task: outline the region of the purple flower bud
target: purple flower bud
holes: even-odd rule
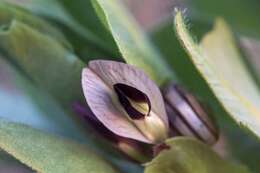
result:
[[[75,103],[74,105],[73,103],[73,108],[74,112],[82,118],[90,127],[94,129],[94,133],[98,136],[101,136],[117,148],[130,160],[141,163],[144,163],[148,161],[152,158],[152,146],[135,140],[122,137],[117,135],[112,132],[101,123],[95,116],[87,105],[83,105],[79,103]]]
[[[152,144],[160,143],[168,137],[168,119],[166,113],[162,96],[159,89],[156,84],[147,77],[144,72],[130,65],[118,62],[101,60],[98,60],[89,62],[88,67],[85,68],[82,73],[82,85],[84,94],[87,102],[90,108],[100,123],[101,123],[108,129],[115,134],[122,137]]]

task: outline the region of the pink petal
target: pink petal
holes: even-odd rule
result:
[[[146,137],[126,118],[128,117],[123,116],[121,112],[115,108],[113,104],[110,96],[111,90],[101,79],[100,77],[91,70],[89,68],[85,68],[82,73],[82,81],[83,91],[87,102],[92,111],[96,116],[100,122],[101,122],[109,129],[114,133],[120,136],[124,137],[138,140],[143,142],[150,143]]]
[[[168,128],[168,119],[166,113],[163,99],[160,91],[156,84],[152,81],[149,78],[143,71],[132,66],[127,64],[113,61],[103,60],[95,60],[89,62],[89,68],[95,72],[103,81],[106,81],[107,85],[112,87],[114,84],[118,83],[122,83],[136,88],[146,94],[150,100],[152,109],[162,120],[167,128]]]
[[[118,62],[102,60],[98,60],[89,62],[89,68],[85,68],[82,73],[82,84],[85,97],[89,106],[98,119],[109,129],[116,134],[120,136],[137,140],[148,143],[152,143],[152,141],[148,140],[143,134],[126,116],[122,115],[122,112],[115,107],[113,103],[111,98],[111,94],[115,94],[113,90],[113,85],[119,83],[125,84],[136,88],[141,91],[147,95],[151,102],[151,107],[153,112],[157,114],[165,124],[166,128],[168,128],[168,120],[167,118],[163,100],[159,89],[154,82],[149,79],[142,70],[137,69],[133,66]]]

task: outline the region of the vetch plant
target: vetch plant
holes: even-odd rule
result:
[[[54,173],[74,172],[83,173],[132,173],[166,173],[170,172],[183,173],[228,173],[233,172],[240,173],[259,172],[259,118],[258,114],[259,94],[256,72],[252,78],[253,71],[249,70],[250,64],[245,65],[243,57],[243,49],[237,46],[241,34],[257,34],[259,25],[252,22],[253,30],[244,19],[254,9],[246,10],[247,5],[243,6],[244,13],[240,24],[223,14],[230,25],[222,18],[217,19],[212,28],[199,15],[206,11],[190,4],[188,11],[194,12],[199,9],[196,14],[190,13],[190,18],[195,27],[195,34],[203,37],[197,42],[184,21],[185,15],[179,10],[175,10],[174,23],[164,24],[154,30],[144,32],[128,11],[120,1],[94,0],[90,1],[74,0],[39,0],[19,3],[20,7],[8,3],[0,2],[0,66],[8,69],[8,82],[12,81],[13,87],[22,91],[24,99],[7,89],[0,84],[0,116],[6,116],[0,119],[0,166],[24,168],[29,172]],[[21,107],[27,105],[27,111]],[[254,21],[254,14],[249,18]],[[213,19],[210,15],[206,19]],[[226,7],[225,12],[230,11]]]
[[[149,79],[147,75],[141,70],[129,65],[120,62],[101,60],[89,61],[88,66],[82,71],[82,85],[85,97],[91,111],[85,108],[85,116],[88,120],[90,124],[94,123],[94,129],[99,130],[102,128],[101,134],[109,134],[108,139],[113,142],[114,137],[119,140],[116,142],[118,147],[127,154],[130,154],[133,159],[140,161],[148,161],[142,160],[141,153],[136,152],[136,157],[125,148],[122,148],[122,145],[126,145],[130,148],[138,150],[143,149],[138,143],[143,143],[154,144],[154,152],[157,147],[162,146],[163,142],[168,138],[172,136],[182,135],[195,137],[207,143],[215,144],[218,134],[212,124],[207,115],[192,95],[185,93],[177,87],[169,87],[165,92],[165,96],[167,104],[168,116],[166,114],[164,102],[163,98],[159,89],[154,82]],[[153,150],[151,145],[150,153]],[[142,147],[148,148],[148,145]],[[95,125],[101,123],[101,125]]]
[[[158,143],[163,141],[167,138],[168,130],[168,120],[164,106],[162,97],[158,87],[140,70],[125,64],[117,62],[97,60],[98,61],[92,61],[87,65],[89,66],[82,71],[82,87],[88,104],[95,115],[106,127],[116,134],[123,137],[129,138],[148,143]]]

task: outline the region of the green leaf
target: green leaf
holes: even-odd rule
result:
[[[38,18],[32,21],[28,18],[28,22],[19,18],[25,19],[27,17],[21,17],[20,15],[14,16],[14,13],[11,13],[12,19],[11,17],[7,23],[5,15],[10,13],[10,12],[1,9],[0,16],[1,16],[0,21],[2,28],[0,32],[0,52],[19,68],[34,82],[39,86],[53,95],[64,106],[69,109],[72,103],[83,98],[82,96],[80,82],[81,70],[85,65],[73,54],[72,50],[60,43],[54,35],[36,28],[45,28],[45,22],[40,23],[36,26],[30,24],[36,21],[42,21]],[[6,5],[2,5],[2,9],[5,9]],[[18,13],[18,8],[16,13]]]
[[[117,48],[113,38],[110,32],[104,26],[102,22],[98,17],[96,13],[96,9],[92,4],[91,0],[86,1],[84,0],[73,0],[75,1],[67,0],[60,0],[60,2],[66,10],[72,17],[72,18],[89,31],[90,34],[96,38],[105,49],[109,50],[113,54],[117,53]]]
[[[223,0],[214,1],[202,0],[198,0],[194,1],[187,1],[188,6],[189,4],[190,9],[193,19],[197,19],[205,22],[213,21],[217,17],[223,17],[232,27],[236,31],[244,35],[260,38],[260,24],[259,20],[260,12],[259,10],[260,2],[259,0],[227,0],[229,1]]]
[[[81,92],[80,79],[81,69],[84,65],[77,57],[72,54],[71,46],[60,32],[42,19],[32,15],[28,12],[18,7],[1,2],[0,5],[0,57],[9,62],[1,60],[0,63],[4,63],[3,65],[9,69],[9,77],[16,89],[22,93],[16,99],[14,95],[2,90],[0,91],[3,103],[1,108],[2,116],[16,122],[23,122],[38,128],[47,130],[50,132],[80,140],[85,139],[79,125],[75,123],[72,118],[67,116],[71,108],[71,104],[75,101],[83,99]],[[24,117],[19,114],[21,110],[25,113]],[[22,103],[17,106],[14,100]],[[11,111],[13,117],[7,117]],[[70,78],[64,78],[65,75]],[[71,90],[67,91],[69,87]]]
[[[151,33],[153,40],[164,56],[165,60],[169,63],[176,74],[178,78],[177,82],[186,88],[195,95],[206,108],[208,108],[209,114],[218,126],[220,132],[225,136],[226,142],[226,147],[228,151],[230,156],[240,161],[244,164],[248,166],[252,172],[259,172],[260,168],[258,161],[260,159],[260,155],[256,152],[260,149],[260,141],[250,132],[239,126],[228,114],[223,108],[214,95],[206,82],[193,64],[188,55],[183,48],[178,39],[176,34],[173,31],[172,19],[170,22],[158,28]],[[206,23],[196,20],[192,20],[192,32],[197,36],[196,40],[200,40],[201,36],[203,36],[205,32],[207,32],[212,29],[212,26]],[[239,143],[236,141],[240,141]]]
[[[119,0],[114,1],[100,0],[96,0],[100,7],[103,10],[106,17],[107,24],[108,24],[112,34],[119,48],[119,49],[127,63],[134,65],[142,69],[155,81],[159,84],[162,84],[168,80],[174,77],[172,72],[164,61],[159,53],[156,49],[151,43],[146,35],[142,32],[140,28],[130,14],[126,10]]]
[[[166,141],[166,145],[171,148],[167,148],[159,153],[159,155],[154,158],[151,162],[146,165],[145,173],[170,173],[168,172],[175,173],[228,173],[232,172],[239,173],[249,173],[245,167],[238,165],[236,165],[221,158],[215,153],[206,145],[198,141],[191,139],[183,137],[177,137],[179,138],[170,139]]]
[[[71,49],[71,46],[60,31],[53,27],[51,25],[40,18],[34,16],[25,10],[17,6],[9,4],[4,2],[0,2],[0,18],[1,30],[3,30],[8,29],[8,25],[10,25],[13,19],[17,20],[28,25],[34,29],[44,34],[46,34],[54,38],[64,46]]]
[[[52,117],[53,122],[50,126],[58,122],[60,127],[66,127],[66,130],[71,130],[64,135],[64,129],[58,131],[59,135],[68,136],[81,142],[91,146],[91,148],[96,150],[109,158],[110,157],[119,156],[118,152],[102,138],[98,138],[89,129],[84,121],[79,122],[76,115],[72,111],[72,104],[78,101],[81,101],[85,103],[81,86],[81,71],[85,64],[74,55],[72,50],[62,44],[53,36],[36,29],[26,22],[21,21],[14,16],[10,22],[5,22],[4,17],[0,19],[1,26],[5,25],[6,26],[4,30],[0,30],[0,54],[15,66],[30,82],[34,84],[33,101],[37,103],[40,102],[41,106],[45,111],[44,115],[50,116],[57,112],[57,109],[62,112]],[[45,102],[49,100],[43,98],[44,94],[51,97],[51,102]],[[75,135],[72,135],[75,129],[80,132]],[[37,94],[37,90],[42,90],[41,94]],[[88,137],[81,135],[88,132]],[[35,17],[37,21],[42,19]],[[62,124],[68,120],[69,123]],[[65,118],[65,121],[63,116],[69,116]],[[74,123],[76,119],[78,123]],[[109,151],[106,154],[105,151]]]
[[[71,141],[53,136],[47,134],[24,125],[7,122],[0,120],[0,147],[7,152],[12,155],[23,163],[29,166],[34,170],[38,172],[47,173],[54,173],[74,172],[81,173],[85,172],[102,173],[116,173],[117,171],[105,161],[93,153],[88,150],[84,147]]]
[[[181,83],[186,87],[191,90],[194,90],[194,88],[198,88],[204,92],[204,88],[206,88],[201,85],[201,81],[198,81],[197,76],[199,76],[194,69],[193,65],[190,62],[185,51],[179,41],[177,37],[173,31],[173,27],[172,20],[171,20],[159,27],[155,28],[150,34],[156,47],[159,48],[165,60],[170,66],[176,75],[178,79],[179,80],[175,82]],[[195,34],[200,36],[210,29],[210,25],[196,21],[192,21],[192,30]],[[198,93],[198,91],[195,92]]]
[[[22,3],[22,6],[28,9],[34,13],[46,19],[53,24],[63,32],[68,40],[72,43],[76,53],[83,61],[87,62],[91,59],[98,57],[109,59],[118,59],[119,55],[116,45],[110,33],[107,29],[104,29],[104,27],[95,14],[95,11],[89,1],[80,2],[79,0],[80,4],[71,1],[45,0],[39,0],[35,1],[31,1]],[[91,19],[86,13],[90,13],[93,18]],[[81,18],[85,22],[80,22]],[[79,9],[77,5],[81,5]],[[76,16],[80,14],[84,16]],[[105,38],[101,37],[105,34]],[[90,25],[93,27],[88,27]]]
[[[246,127],[259,137],[260,135],[260,120],[258,116],[260,112],[257,105],[260,101],[260,97],[259,92],[255,84],[245,66],[241,60],[241,57],[234,43],[234,39],[227,25],[222,20],[218,20],[214,30],[205,37],[202,42],[202,50],[190,35],[186,27],[180,12],[177,12],[175,19],[175,26],[177,34],[180,40],[191,59],[218,99],[224,108],[237,123]]]
[[[42,90],[37,88],[30,80],[24,76],[4,59],[0,55],[0,67],[1,71],[0,74],[4,74],[4,78],[1,78],[0,89],[0,101],[1,105],[0,112],[0,117],[8,119],[8,120],[26,124],[39,129],[43,129],[49,132],[72,138],[81,140],[85,138],[77,125],[73,122],[53,99],[47,93]],[[24,114],[21,117],[21,111]],[[7,79],[6,81],[3,79]],[[7,85],[5,88],[5,84]]]
[[[34,99],[34,104],[37,103],[39,108],[43,111],[44,119],[49,119],[52,115],[52,122],[45,126],[52,128],[50,131],[61,132],[67,136],[72,136],[73,132],[80,135],[73,135],[77,138],[81,136],[80,139],[82,139],[82,134],[71,117],[66,117],[70,112],[72,104],[73,103],[84,99],[82,95],[80,82],[81,70],[84,65],[73,53],[70,45],[59,31],[54,28],[43,20],[30,14],[26,11],[15,6],[2,3],[0,3],[0,58],[4,58],[14,66],[10,68],[14,68],[13,75],[17,76],[16,81],[16,85],[22,86]],[[16,122],[22,119],[21,117],[16,119],[12,117]],[[64,133],[65,129],[71,132]],[[28,120],[27,124],[32,123]],[[59,127],[63,130],[58,130]]]

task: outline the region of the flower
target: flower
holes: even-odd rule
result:
[[[102,60],[89,61],[88,67],[84,68],[82,74],[82,84],[84,95],[88,105],[98,120],[100,122],[108,129],[115,134],[122,137],[150,144],[155,144],[163,142],[168,136],[168,119],[166,113],[162,96],[159,89],[156,84],[147,77],[143,71],[130,65],[119,62]]]
[[[87,105],[83,104],[79,102],[75,102],[72,107],[75,113],[80,116],[80,118],[88,124],[90,128],[94,129],[94,134],[99,136],[101,137],[117,148],[118,148],[127,159],[140,163],[144,163],[150,160],[153,156],[152,146],[148,144],[142,143],[139,142],[132,139],[125,138],[117,135],[112,132],[101,123],[96,117]]]

